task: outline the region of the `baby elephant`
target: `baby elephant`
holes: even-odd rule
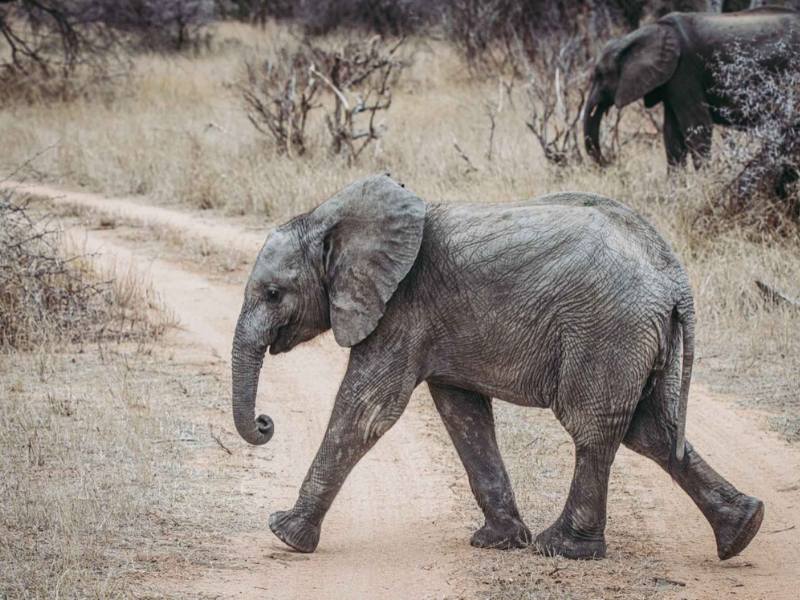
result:
[[[760,528],[764,507],[760,500],[741,493],[708,465],[683,437],[693,355],[694,305],[686,272],[661,236],[635,212],[612,200],[586,193],[559,193],[516,204],[429,205],[387,176],[373,176],[353,183],[313,210],[271,232],[259,254],[247,284],[232,350],[233,412],[237,432],[251,444],[265,444],[274,433],[271,418],[253,412],[263,355],[285,352],[331,328],[338,344],[352,349],[326,433],[292,510],[272,514],[268,525],[281,540],[302,553],[316,550],[323,519],[353,466],[401,416],[415,387],[425,381],[467,472],[474,495],[485,516],[485,525],[471,537],[473,546],[511,549],[533,543],[539,552],[574,558],[600,558],[606,554],[605,529],[609,471],[620,442],[657,462],[690,495],[714,529],[720,560],[742,552]],[[519,513],[495,437],[491,397],[526,406],[549,407],[574,440],[576,461],[573,480],[561,516],[534,540]]]

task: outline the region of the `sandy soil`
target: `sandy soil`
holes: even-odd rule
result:
[[[319,550],[310,556],[291,552],[270,533],[265,523],[269,512],[290,507],[322,435],[336,389],[348,358],[328,334],[283,356],[268,359],[263,375],[258,409],[274,417],[276,434],[268,446],[245,450],[263,477],[244,476],[241,482],[264,507],[264,527],[231,542],[230,552],[241,557],[248,568],[234,571],[209,568],[161,573],[158,588],[221,597],[270,597],[293,598],[454,598],[488,594],[480,579],[488,553],[469,548],[463,505],[472,501],[461,470],[441,434],[441,427],[425,395],[419,391],[403,418],[355,469],[327,517]],[[760,533],[742,556],[720,564],[709,527],[686,495],[653,464],[623,448],[615,464],[631,493],[612,500],[611,515],[637,514],[632,523],[645,529],[654,558],[664,562],[671,582],[663,597],[694,598],[796,598],[800,581],[800,536],[797,521],[800,514],[800,452],[763,429],[763,415],[739,409],[695,383],[689,407],[688,438],[709,462],[743,491],[760,497],[766,504],[766,516]],[[233,326],[241,300],[242,285],[230,286],[209,279],[192,268],[164,258],[142,260],[135,247],[112,230],[83,232],[87,247],[145,272],[181,323],[186,344],[203,344],[222,357],[228,357]],[[148,206],[134,198],[119,200],[37,186],[24,186],[25,191],[63,202],[158,222],[255,255],[264,237],[236,226],[213,223],[190,214]],[[221,419],[218,425],[232,430],[232,423]],[[598,591],[613,581],[597,581]]]

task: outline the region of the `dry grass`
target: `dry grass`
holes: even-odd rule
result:
[[[41,352],[0,355],[0,469],[4,474],[0,490],[3,507],[0,525],[0,597],[48,598],[55,597],[127,597],[142,592],[147,575],[157,572],[171,574],[182,565],[224,565],[225,553],[221,548],[225,535],[256,526],[257,516],[230,479],[242,457],[224,454],[209,435],[208,415],[224,412],[222,381],[217,375],[219,365],[200,357],[173,356],[170,347],[146,353],[125,345],[104,348],[102,352]],[[230,491],[223,499],[214,492],[215,486],[223,486]],[[215,431],[227,441],[232,432]],[[220,455],[212,461],[204,458],[213,452]]]

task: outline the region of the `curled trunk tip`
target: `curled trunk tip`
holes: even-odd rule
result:
[[[271,418],[262,414],[255,418],[255,402],[257,394],[259,377],[265,352],[260,349],[243,348],[235,342],[232,357],[232,408],[234,423],[237,431],[244,440],[253,445],[261,445],[267,443],[272,438],[274,431],[274,424]]]

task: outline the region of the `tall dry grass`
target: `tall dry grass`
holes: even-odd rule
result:
[[[218,448],[205,424],[186,415],[223,411],[225,393],[214,363],[200,357],[175,359],[169,346],[138,353],[131,345],[112,346],[96,352],[71,350],[54,353],[43,348],[29,353],[0,354],[0,470],[0,499],[0,598],[107,598],[164,597],[165,592],[148,583],[154,574],[179,579],[183,565],[211,565],[230,568],[224,535],[254,529],[259,525],[259,510],[241,490],[234,477],[245,462],[241,452],[231,457]],[[215,431],[233,447],[231,432]],[[207,461],[204,457],[219,452],[219,460]],[[217,490],[229,490],[223,498]]]

